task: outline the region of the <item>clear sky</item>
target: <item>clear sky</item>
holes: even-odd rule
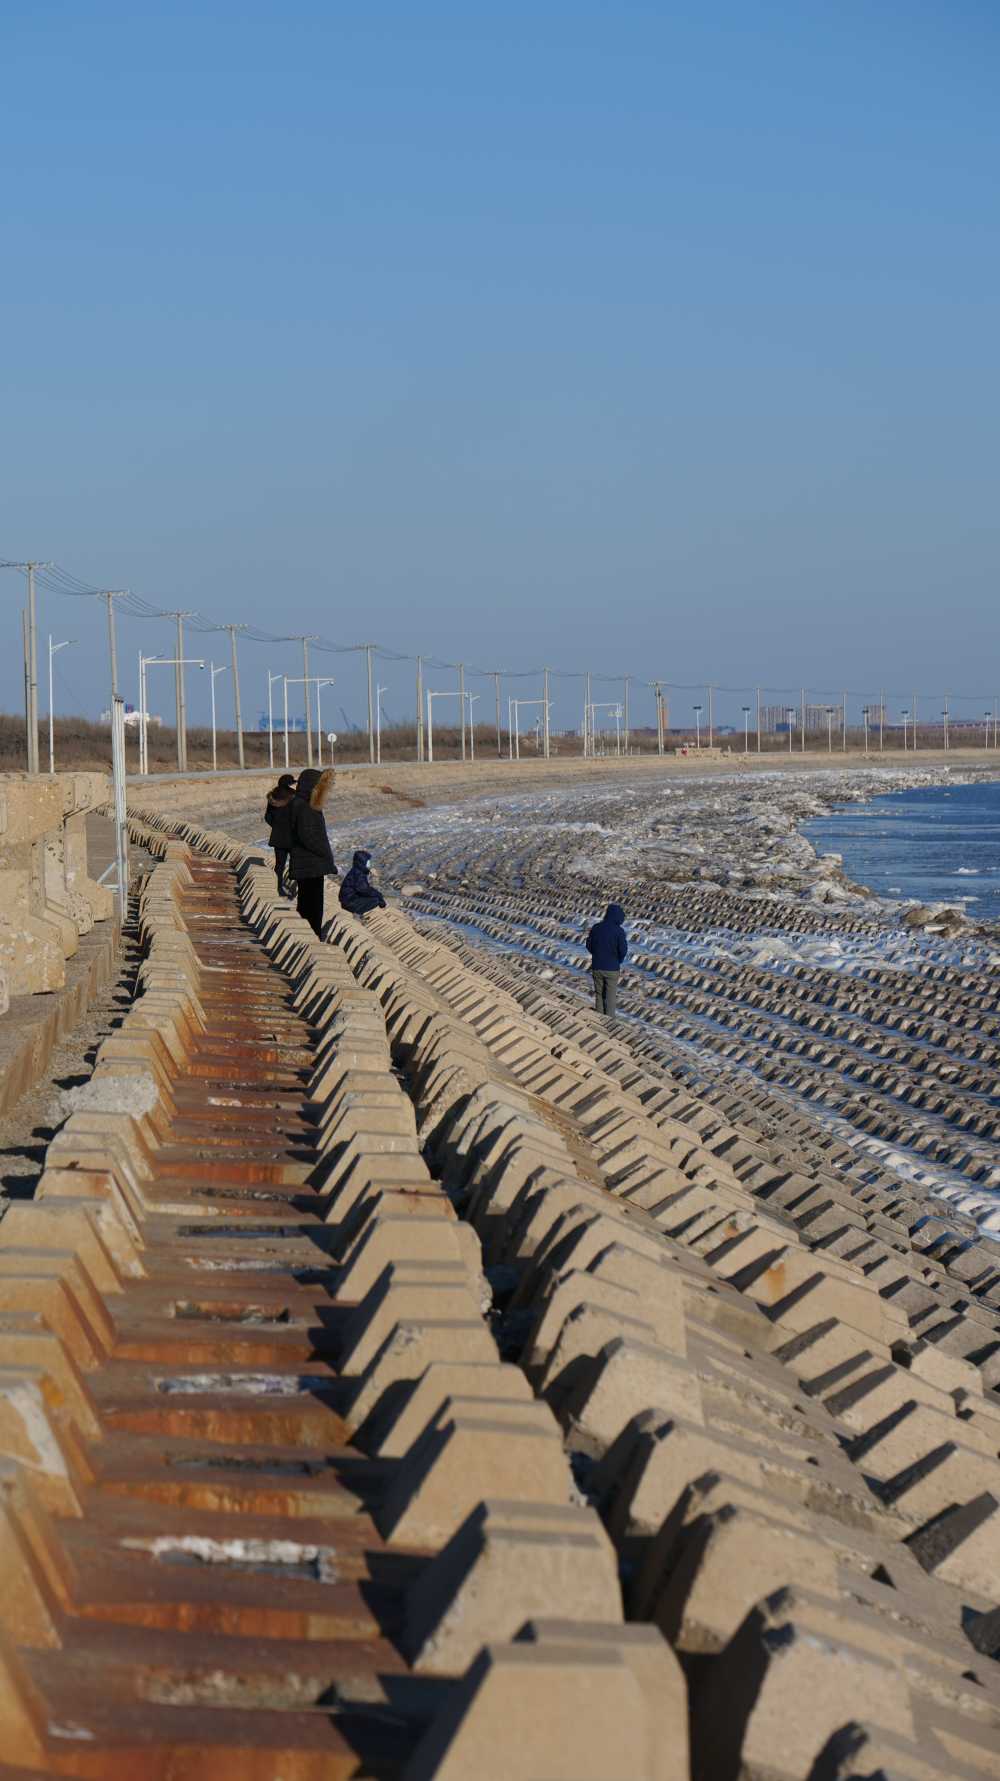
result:
[[[1000,251],[1000,16],[991,0],[510,0],[490,6],[463,0],[170,0],[6,0],[1,9],[0,555],[53,559],[89,582],[259,625],[503,667],[621,670],[676,683],[1000,691],[997,649]],[[60,656],[57,707],[95,712],[107,700],[102,631],[94,604],[44,597],[40,631],[82,640]],[[0,578],[0,707],[20,708],[19,576]],[[245,644],[246,714],[260,711],[265,667],[293,669],[294,648]],[[166,625],[122,621],[123,677],[131,693],[138,647],[172,653]],[[352,657],[324,660],[352,717],[361,718],[360,675]],[[390,716],[414,708],[410,667],[382,664]],[[581,694],[573,680],[558,684],[555,720],[572,721]],[[192,675],[192,715],[208,709],[204,676]]]

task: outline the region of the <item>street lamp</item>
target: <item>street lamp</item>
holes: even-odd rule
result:
[[[381,719],[382,711],[381,702],[384,691],[388,690],[388,686],[377,685],[376,690],[376,763],[381,765]]]
[[[699,704],[695,704],[693,708],[696,719],[696,749],[700,751],[700,718],[703,707]]]
[[[272,770],[274,766],[273,731],[272,687],[275,682],[280,681],[283,677],[281,673],[273,673],[269,670],[267,675],[268,683],[267,703],[268,707],[268,742],[269,766]],[[286,768],[288,763],[286,750]]]
[[[474,727],[472,706],[481,696],[466,694],[469,710],[470,761],[475,761],[475,748]]]
[[[828,722],[828,754],[832,755],[832,720],[835,707],[827,706],[826,711]]]
[[[946,752],[949,748],[949,714],[947,705],[942,712],[943,724],[943,747]]]
[[[215,682],[217,675],[227,671],[227,665],[217,666],[210,661],[211,685],[211,721],[212,743],[212,771],[217,771],[216,720]]]
[[[744,751],[745,755],[749,755],[749,719],[751,708],[749,705],[743,705],[742,709],[743,711],[745,723],[745,746]]]
[[[795,715],[795,708],[790,707],[786,708],[788,725],[789,745],[789,753],[792,754],[792,743]]]
[[[54,741],[53,656],[60,650],[75,643],[75,639],[64,640],[54,645],[52,635],[48,635],[48,667],[49,701],[48,721],[49,725],[49,770],[50,774],[54,773]]]
[[[199,658],[164,658],[157,656],[144,656],[140,651],[139,660],[140,711],[140,774],[148,774],[148,708],[146,692],[146,671],[150,665],[171,665],[178,669],[188,665],[194,665],[204,671],[205,661]]]
[[[863,722],[864,726],[864,753],[867,758],[869,751],[869,735],[868,728],[870,712],[870,707],[866,704],[862,709]]]
[[[907,752],[907,725],[910,714],[909,708],[902,710],[903,741],[904,751]]]
[[[335,684],[334,678],[330,677],[323,678],[315,677],[317,704],[317,741],[318,765],[322,768],[322,741],[323,737],[321,713],[321,694],[323,687]],[[331,766],[332,764],[332,751],[331,753]]]
[[[989,734],[990,712],[988,711],[984,714],[985,718],[985,745],[988,750],[989,744]]]
[[[464,691],[445,689],[441,690],[428,690],[426,695],[427,701],[427,710],[428,764],[433,763],[433,699],[443,697],[456,697],[462,701],[461,709],[463,714],[463,739],[464,737],[464,704],[465,696]]]

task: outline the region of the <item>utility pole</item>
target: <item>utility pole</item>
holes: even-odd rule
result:
[[[708,703],[708,747],[714,747],[714,689],[711,685],[707,687]]]
[[[495,705],[497,750],[498,758],[502,758],[502,740],[500,675],[499,671],[493,671],[493,676],[495,683]]]
[[[842,752],[846,752],[847,748],[847,694],[845,690],[843,696],[842,715]]]
[[[624,753],[629,753],[630,713],[630,686],[631,676],[627,674],[624,678],[624,700],[623,717],[624,739]]]
[[[912,728],[913,750],[916,751],[918,744],[917,705],[917,696],[914,691],[912,701]]]
[[[759,755],[761,752],[761,690],[758,686],[756,689],[756,750]]]
[[[309,672],[308,645],[311,639],[307,636],[302,636],[303,656],[303,669],[306,727],[307,753],[307,764],[310,768],[313,763],[312,716]]]
[[[417,718],[416,722],[417,738],[417,763],[423,763],[425,756],[424,727],[423,661],[420,655],[416,659],[416,684]]]
[[[40,770],[38,731],[37,644],[37,617],[35,579],[35,571],[40,568],[50,568],[52,564],[35,561],[23,561],[2,560],[0,567],[19,570],[26,573],[28,590],[27,611],[26,681],[27,685],[26,709],[27,731],[27,771],[36,775]]]
[[[29,712],[29,655],[27,609],[22,607],[21,618],[23,661],[24,701],[25,719],[25,745],[27,754],[29,746],[28,742],[29,728],[28,716]]]
[[[591,671],[586,672],[586,695],[584,717],[584,757],[590,756],[593,751],[592,718],[592,680]]]
[[[363,646],[366,655],[367,669],[367,698],[369,754],[370,764],[374,764],[376,759],[374,714],[373,707],[373,651],[375,646],[369,643]]]
[[[805,715],[806,711],[805,700],[805,689],[801,688],[801,737],[800,752],[805,753]]]
[[[245,765],[238,660],[236,634],[245,629],[245,624],[231,624],[224,627],[230,633],[231,649],[231,666],[233,677],[234,711],[239,768],[243,769]],[[271,751],[273,756],[273,743],[270,743]]]
[[[546,667],[543,674],[543,695],[544,699],[543,712],[544,721],[543,728],[543,752],[546,759],[550,758],[550,734],[549,701],[550,670]]]
[[[186,611],[176,611],[165,615],[174,617],[176,622],[175,701],[176,739],[177,767],[179,772],[187,772],[186,732],[186,706],[184,673],[183,620],[192,614]]]
[[[465,685],[464,664],[460,663],[458,667],[459,677],[459,690],[461,733],[461,758],[464,763],[466,756],[466,722]]]
[[[656,708],[657,736],[657,751],[659,756],[664,755],[664,732],[662,702],[662,684],[658,681],[653,683]]]
[[[100,595],[107,603],[107,612],[109,643],[109,654],[112,702],[118,693],[118,680],[116,632],[113,602],[116,598],[124,597],[126,590],[103,590]]]

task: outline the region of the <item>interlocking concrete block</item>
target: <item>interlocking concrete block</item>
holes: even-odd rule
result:
[[[389,1264],[413,1262],[451,1264],[465,1267],[470,1256],[475,1262],[474,1278],[479,1278],[478,1241],[473,1231],[442,1215],[436,1218],[386,1215],[370,1220],[343,1259],[334,1294],[336,1300],[360,1303]]]
[[[489,1402],[499,1399],[523,1403],[532,1401],[532,1391],[520,1368],[497,1362],[455,1360],[431,1362],[416,1381],[404,1383],[366,1435],[365,1444],[382,1458],[400,1458],[409,1452],[431,1423],[439,1419],[448,1400],[460,1401],[468,1408],[468,1399]]]
[[[370,1416],[386,1413],[399,1401],[398,1395],[401,1385],[413,1384],[434,1361],[451,1362],[458,1356],[463,1362],[496,1366],[498,1361],[495,1343],[477,1310],[476,1315],[463,1318],[401,1317],[394,1324],[378,1352],[361,1375],[349,1402],[348,1419],[351,1428],[360,1429]]]
[[[731,1504],[699,1517],[652,1549],[638,1584],[636,1599],[648,1603],[648,1612],[675,1648],[690,1653],[716,1653],[724,1647],[753,1605],[776,1590],[794,1584],[828,1594],[836,1590],[837,1564],[835,1552],[808,1526],[761,1513],[748,1506]],[[657,1587],[655,1574],[658,1563],[666,1567],[662,1588]]]
[[[830,1633],[824,1624],[815,1624],[803,1599],[781,1592],[752,1608],[708,1673],[693,1714],[692,1769],[699,1781],[799,1781],[805,1776],[828,1772],[817,1764],[834,1739],[857,1720],[868,1720],[906,1742],[915,1738],[909,1690],[898,1668],[872,1651],[852,1645],[849,1632]]]
[[[479,1503],[496,1496],[512,1501],[566,1504],[572,1497],[571,1474],[556,1427],[527,1414],[541,1406],[511,1404],[508,1414],[478,1414],[472,1409],[454,1410],[447,1420],[433,1424],[407,1456],[387,1492],[378,1517],[383,1536],[393,1544],[444,1544]]]
[[[54,1540],[47,1537],[49,1529],[32,1502],[25,1478],[19,1467],[0,1458],[0,1573],[3,1577],[4,1602],[3,1621],[5,1634],[23,1649],[57,1649],[61,1642],[61,1620],[68,1601]]]
[[[6,1364],[0,1367],[0,1458],[29,1477],[41,1505],[52,1514],[73,1518],[80,1515],[79,1480],[65,1441],[65,1425],[59,1422],[58,1384],[38,1368]]]
[[[631,1418],[647,1408],[659,1406],[690,1421],[699,1422],[702,1416],[700,1384],[695,1369],[665,1349],[649,1342],[617,1338],[606,1343],[597,1354],[582,1360],[573,1387],[560,1401],[560,1416],[565,1426],[573,1428],[575,1438],[594,1454],[609,1447]]]
[[[651,1781],[650,1736],[643,1686],[618,1650],[585,1649],[576,1644],[489,1646],[476,1658],[460,1684],[453,1689],[404,1771],[403,1781],[566,1781]],[[687,1781],[679,1769],[676,1781]]]
[[[570,1620],[620,1621],[621,1601],[615,1554],[593,1511],[575,1506],[489,1500],[477,1506],[407,1593],[405,1643],[410,1660],[419,1671],[455,1673],[465,1669],[488,1639],[512,1639],[532,1615],[556,1612]]]
[[[530,1621],[519,1636],[519,1642],[616,1651],[632,1672],[643,1695],[647,1727],[646,1770],[652,1781],[685,1781],[689,1771],[687,1686],[680,1663],[656,1629],[648,1625],[619,1625],[614,1622],[574,1621],[548,1616]]]
[[[924,1528],[910,1536],[907,1543],[923,1568],[948,1582],[985,1595],[992,1600],[1000,1600],[1000,1502],[990,1491],[984,1491],[974,1498],[944,1510]]]
[[[123,1281],[112,1252],[104,1240],[98,1219],[90,1216],[83,1207],[44,1201],[38,1204],[10,1206],[0,1226],[0,1249],[11,1246],[22,1253],[26,1247],[37,1251],[72,1252],[81,1259],[94,1286],[101,1295],[122,1293]]]
[[[65,1411],[86,1439],[93,1440],[100,1438],[101,1425],[77,1352],[63,1341],[49,1323],[35,1310],[0,1311],[0,1353],[5,1367],[30,1368],[51,1381],[53,1388],[51,1408]]]
[[[63,1263],[53,1263],[44,1255],[14,1264],[14,1271],[5,1271],[5,1258],[0,1251],[0,1313],[38,1312],[85,1372],[101,1364],[111,1349],[103,1332],[94,1327],[82,1305],[74,1282]],[[8,1254],[6,1267],[11,1268],[11,1258]]]
[[[346,1374],[362,1374],[398,1325],[431,1321],[466,1321],[479,1314],[479,1301],[470,1289],[467,1271],[462,1263],[413,1262],[386,1265],[370,1290],[345,1321],[340,1356],[341,1370]]]

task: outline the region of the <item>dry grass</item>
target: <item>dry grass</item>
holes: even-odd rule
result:
[[[82,718],[64,717],[55,720],[55,763],[57,771],[110,769],[110,732],[108,726]],[[0,773],[26,769],[24,718],[0,714]],[[416,759],[416,728],[412,722],[382,729],[382,758],[385,763]],[[174,728],[149,728],[149,763],[152,774],[176,771],[176,734]],[[368,762],[369,754],[366,731],[340,733],[335,748],[335,763],[346,765]],[[208,728],[192,727],[188,730],[188,769],[205,771],[211,767],[211,732]],[[263,772],[269,767],[267,734],[249,730],[243,735],[246,766]],[[434,759],[455,760],[461,756],[460,729],[434,724]],[[221,730],[217,734],[217,762],[220,769],[238,767],[235,733]],[[495,728],[475,726],[475,758],[495,759],[497,750]],[[578,756],[582,747],[578,735],[558,734],[551,738],[552,753],[564,757]],[[306,765],[306,738],[298,731],[290,736],[290,765],[294,770]],[[656,737],[652,730],[632,731],[632,752],[655,753]],[[127,732],[126,750],[128,771],[138,772],[138,738],[134,729]],[[785,737],[763,737],[764,752],[782,754],[789,752]],[[284,737],[274,735],[274,771],[284,769]],[[48,722],[40,724],[41,763],[44,771],[48,761]],[[521,737],[521,759],[537,759],[534,737]],[[826,754],[826,736],[806,739],[809,751]],[[722,737],[722,746],[741,753],[742,737]],[[667,751],[672,751],[682,740],[695,741],[671,733]],[[502,751],[507,754],[508,736],[502,732]],[[851,735],[851,747],[861,742]]]

